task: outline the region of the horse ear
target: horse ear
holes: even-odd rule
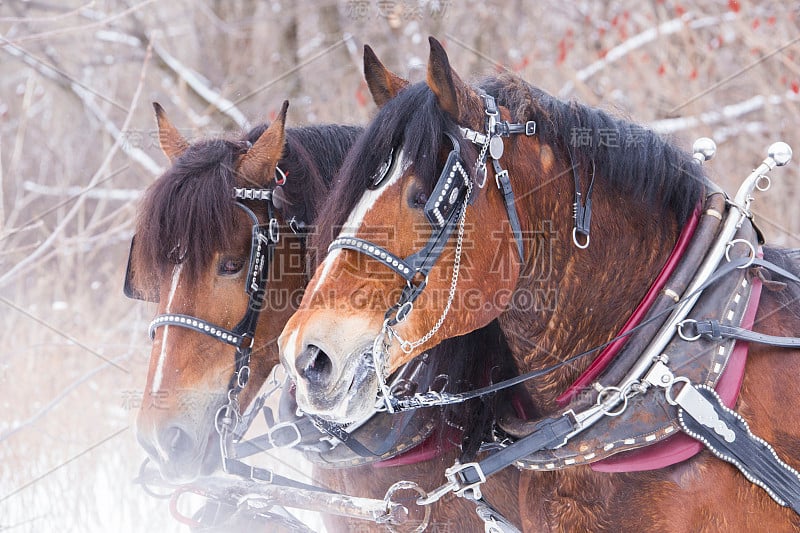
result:
[[[153,105],[156,115],[159,132],[159,140],[162,151],[172,163],[188,148],[189,144],[178,131],[169,121],[163,108],[159,103],[153,101]]]
[[[376,104],[380,108],[391,99],[395,97],[402,89],[409,85],[408,81],[396,75],[387,69],[380,61],[372,49],[368,45],[364,45],[364,74],[369,89]]]
[[[285,100],[277,117],[241,159],[239,165],[239,173],[244,179],[259,185],[265,185],[264,177],[267,177],[266,183],[274,177],[274,170],[283,155],[285,140],[285,120],[289,102]]]
[[[434,37],[429,37],[430,51],[427,76],[427,83],[435,95],[439,106],[457,122],[461,123],[465,122],[467,117],[466,103],[472,98],[478,98],[467,84],[463,82],[450,65],[448,57],[442,45]]]

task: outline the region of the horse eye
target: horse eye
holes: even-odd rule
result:
[[[408,202],[409,206],[416,209],[423,208],[427,202],[429,197],[427,192],[425,191],[417,185],[413,185],[408,195]]]
[[[234,275],[240,272],[244,265],[244,261],[240,259],[232,258],[223,258],[220,262],[218,266],[218,275],[229,276]]]

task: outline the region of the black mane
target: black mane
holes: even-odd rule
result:
[[[680,149],[651,130],[574,101],[566,102],[554,97],[511,74],[484,79],[478,87],[497,99],[498,104],[509,109],[515,121],[523,122],[534,119],[537,123],[537,135],[545,143],[555,148],[567,160],[571,159],[585,177],[591,176],[592,168],[626,196],[651,207],[664,207],[673,212],[679,224],[683,225],[701,197],[705,181],[702,167],[693,160],[690,154]]]
[[[237,159],[248,150],[249,143],[254,143],[267,127],[264,123],[238,139],[209,139],[192,143],[165,173],[149,187],[145,194],[138,214],[134,260],[137,277],[158,276],[167,268],[179,262],[183,263],[190,280],[195,280],[207,267],[216,252],[226,248],[237,231],[235,206],[231,196],[234,186],[243,186],[235,172]],[[293,216],[306,222],[312,221],[328,191],[331,178],[341,164],[347,151],[361,131],[357,126],[321,125],[287,129],[284,155],[278,166],[288,175],[283,190],[287,205],[282,214],[287,221]],[[148,279],[138,279],[136,284],[149,284]]]
[[[573,161],[583,176],[591,176],[592,169],[632,200],[672,210],[680,226],[684,223],[701,197],[705,181],[702,168],[693,161],[691,155],[671,144],[653,131],[576,102],[564,102],[510,74],[483,79],[475,90],[495,96],[499,105],[509,108],[515,121],[522,122],[533,120],[537,122],[537,134],[543,143],[549,144],[563,161]],[[340,170],[327,207],[320,214],[318,225],[322,228],[317,245],[323,252],[335,236],[362,195],[376,170],[394,147],[402,146],[416,176],[432,189],[438,177],[437,156],[442,146],[444,132],[457,133],[457,124],[438,107],[434,94],[424,81],[406,88],[383,106],[349,154]],[[462,154],[467,164],[473,166],[477,153],[469,142],[461,141]]]

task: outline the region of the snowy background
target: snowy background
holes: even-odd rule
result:
[[[444,42],[454,66],[464,79],[508,68],[551,93],[607,109],[671,135],[687,149],[698,136],[711,136],[718,144],[717,158],[710,165],[712,176],[732,194],[744,176],[761,161],[770,142],[783,139],[800,151],[800,4],[743,0],[676,1],[434,0],[265,1],[253,0],[96,0],[1,0],[0,5],[0,531],[70,532],[187,531],[170,517],[165,501],[151,498],[131,482],[144,456],[135,441],[133,421],[140,402],[150,348],[146,328],[154,312],[152,305],[124,299],[121,286],[137,200],[142,190],[162,171],[166,161],[157,146],[151,102],[159,100],[183,134],[190,138],[240,130],[273,116],[284,99],[290,99],[289,126],[325,121],[364,124],[375,110],[360,74],[362,44],[369,43],[388,67],[413,81],[423,79],[430,34]],[[769,242],[800,248],[799,164],[773,171],[773,189],[758,196],[753,209]]]

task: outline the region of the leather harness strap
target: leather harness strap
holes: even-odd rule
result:
[[[739,415],[724,405],[713,389],[705,386],[692,387],[688,385],[677,395],[678,403],[685,392],[687,397],[696,396],[693,403],[694,409],[680,407],[679,417],[682,428],[688,435],[700,441],[719,458],[734,465],[746,476],[748,480],[764,489],[778,504],[790,507],[800,515],[800,474],[778,457],[772,446],[752,433],[746,421]]]
[[[760,333],[736,326],[722,324],[717,320],[701,320],[689,326],[685,331],[687,335],[691,335],[692,327],[697,335],[704,336],[712,340],[733,339],[779,347],[790,348],[800,348],[800,338],[796,337],[774,336]]]

